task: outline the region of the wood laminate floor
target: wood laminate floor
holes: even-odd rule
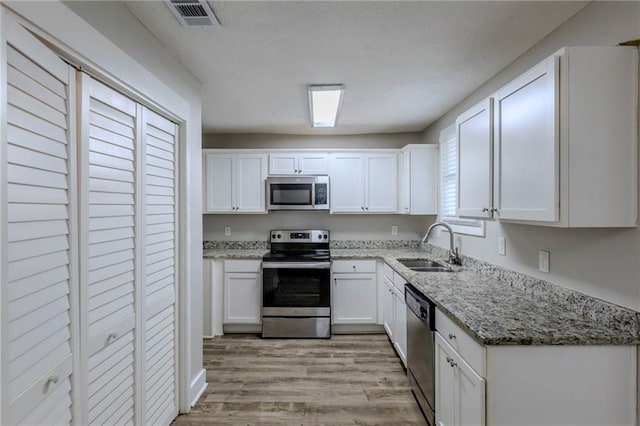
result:
[[[413,397],[405,372],[386,335],[337,335],[328,340],[302,339],[264,339],[251,335],[229,335],[204,341],[204,367],[207,371],[208,388],[189,414],[180,416],[174,421],[175,426],[208,424],[245,425],[426,425],[419,408]]]

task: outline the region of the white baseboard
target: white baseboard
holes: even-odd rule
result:
[[[383,325],[371,324],[332,324],[331,330],[332,334],[380,334],[385,333]]]
[[[189,396],[190,406],[193,407],[197,402],[200,397],[207,388],[206,377],[206,370],[202,369],[200,373],[197,376],[191,383],[189,392]]]

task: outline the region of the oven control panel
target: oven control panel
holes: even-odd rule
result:
[[[329,230],[272,230],[270,233],[270,242],[275,243],[328,243],[329,241]]]

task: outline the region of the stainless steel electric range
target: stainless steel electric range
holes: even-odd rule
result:
[[[274,230],[270,232],[271,251],[263,257],[262,337],[275,338],[331,338],[331,315],[329,230]]]

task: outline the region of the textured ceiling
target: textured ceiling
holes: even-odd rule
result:
[[[219,133],[359,134],[421,131],[495,74],[584,7],[586,2],[532,1],[465,2],[446,1],[209,1],[222,25],[218,29],[182,28],[163,1],[125,1],[126,6],[202,84],[204,133]],[[306,85],[340,83],[347,86],[338,127],[334,129],[310,129]]]

